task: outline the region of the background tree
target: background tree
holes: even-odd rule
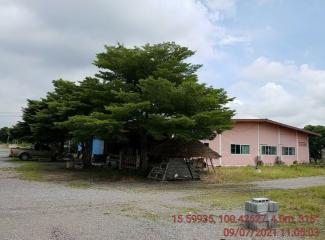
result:
[[[23,142],[30,143],[34,142],[33,139],[31,131],[29,126],[26,122],[22,121],[18,121],[14,126],[10,128],[10,141],[12,142],[16,141],[19,142]]]
[[[0,129],[0,142],[5,143],[7,143],[9,139],[10,135],[10,129],[8,127],[4,127]]]
[[[28,140],[32,142],[39,142],[51,144],[58,144],[62,147],[64,143],[69,137],[69,130],[56,126],[56,122],[66,121],[70,115],[89,113],[92,108],[89,103],[89,101],[83,102],[80,86],[73,82],[60,79],[53,81],[54,90],[48,93],[46,97],[39,100],[27,100],[27,106],[23,110],[22,122],[17,123],[13,128],[14,136],[19,139],[28,136]],[[88,96],[83,98],[88,100]]]
[[[316,163],[317,163],[318,160],[322,159],[322,149],[325,148],[325,126],[317,125],[318,126],[308,125],[304,127],[304,129],[317,133],[321,134],[321,136],[320,137],[314,136],[310,136],[309,139],[309,145],[310,157],[313,158]]]
[[[41,104],[41,101],[37,100],[33,100],[27,99],[27,105],[26,107],[22,109],[23,113],[22,117],[22,121],[17,122],[11,129],[10,134],[11,132],[11,138],[18,141],[23,142],[32,142],[30,143],[37,141],[37,140],[31,129],[31,125],[35,120],[34,121],[37,112],[44,108],[45,106]]]

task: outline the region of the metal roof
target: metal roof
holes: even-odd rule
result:
[[[263,123],[267,123],[279,126],[286,128],[292,129],[300,132],[308,134],[308,135],[321,136],[320,134],[314,132],[299,128],[285,124],[268,119],[233,119],[236,123],[241,122],[252,122]]]

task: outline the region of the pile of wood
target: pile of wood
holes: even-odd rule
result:
[[[158,166],[153,167],[148,177],[152,179],[163,180],[200,180],[200,173],[206,164],[207,167],[206,162],[209,160],[213,169],[212,160],[221,157],[218,153],[209,148],[209,147],[198,141],[191,141],[185,142],[174,139],[171,139],[155,147],[151,153],[152,156],[158,157],[165,160]]]
[[[157,180],[164,180],[162,181],[169,180],[199,180],[200,176],[199,171],[188,162],[186,160],[179,158],[173,158],[163,162],[158,166],[157,167],[153,167],[148,177],[149,178]]]

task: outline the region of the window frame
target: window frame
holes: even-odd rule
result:
[[[278,152],[277,146],[267,145],[261,145],[260,151],[261,155],[270,156],[276,156]],[[263,147],[265,151],[263,153]],[[271,151],[274,150],[276,151]]]
[[[250,145],[248,144],[230,144],[230,153],[233,155],[250,155]],[[243,148],[241,147],[246,146],[248,147],[248,153],[243,153]],[[239,147],[239,153],[237,153],[238,148],[237,150],[237,148]],[[235,151],[233,154],[233,148]],[[234,145],[234,148],[233,147]]]
[[[294,156],[296,155],[296,151],[295,147],[290,147],[282,146],[282,155],[285,156]]]

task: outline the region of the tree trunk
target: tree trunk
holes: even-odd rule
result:
[[[82,157],[83,163],[84,168],[89,168],[91,165],[91,140],[84,142],[83,145],[83,153]]]
[[[145,133],[142,137],[141,142],[141,157],[140,155],[141,163],[141,169],[143,170],[147,170],[148,166],[148,156],[147,141],[147,137]]]
[[[146,131],[143,128],[142,132],[141,141],[141,169],[143,170],[147,170],[148,168],[148,140]],[[145,117],[147,121],[149,117],[149,116],[148,112],[145,112]]]
[[[59,152],[60,154],[64,153],[64,146],[65,140],[64,139],[60,141]]]

